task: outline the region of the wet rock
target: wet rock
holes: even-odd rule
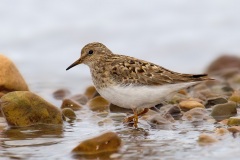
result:
[[[212,107],[213,106],[217,104],[223,104],[228,102],[225,98],[221,97],[215,97],[207,99],[207,102],[205,106],[206,106],[206,108]]]
[[[227,134],[228,133],[230,132],[225,128],[216,128],[215,130],[215,134],[218,135],[222,136]]]
[[[158,114],[156,114],[154,115],[150,117],[149,116],[149,120],[147,120],[150,124],[161,125],[165,125],[170,124],[174,122],[175,122],[174,118],[170,115],[169,114],[164,116],[165,115]]]
[[[77,153],[83,155],[99,154],[102,153],[116,152],[120,149],[121,145],[121,140],[117,134],[113,132],[108,132],[101,135],[91,139],[86,140],[82,142],[76,147],[72,150],[72,152]]]
[[[111,103],[109,107],[110,111],[110,112],[117,113],[132,113],[134,112],[130,109],[123,108],[118,106]]]
[[[100,96],[98,96],[90,100],[87,104],[92,111],[105,111],[109,109],[109,102],[102,97]]]
[[[237,68],[240,69],[240,57],[236,56],[225,55],[221,56],[211,63],[207,70],[207,73],[212,73],[221,72],[227,69]]]
[[[229,103],[222,104],[218,104],[214,106],[213,107],[211,114],[211,116],[215,119],[219,121],[233,116],[237,114],[237,107],[236,103],[232,102],[227,102]]]
[[[62,109],[63,118],[66,120],[66,119],[75,120],[76,119],[76,115],[72,109],[70,108],[66,108]]]
[[[70,99],[64,99],[61,106],[61,109],[68,108],[70,108],[75,111],[80,110],[82,107],[79,103],[74,100]]]
[[[218,141],[213,135],[209,134],[206,134],[204,133],[200,135],[198,139],[198,143],[201,145],[205,145],[214,143]]]
[[[184,100],[186,101],[182,101],[179,103],[179,107],[183,110],[189,110],[195,108],[205,108],[204,105],[196,101],[188,100]]]
[[[240,126],[232,126],[228,128],[228,131],[234,133],[240,132]]]
[[[16,92],[12,92],[5,95],[0,99],[1,103],[1,109],[4,116],[7,122],[10,126],[29,126],[37,124],[62,124],[62,116],[61,112],[58,108],[47,102],[43,99],[35,94],[28,91],[14,91]]]
[[[20,73],[16,67],[11,60],[10,60],[6,57],[0,54],[0,91],[0,97],[4,94],[9,93],[7,92],[18,91],[27,91],[29,90],[27,85],[25,81]]]
[[[227,125],[228,121],[228,119],[223,119],[225,120],[221,120],[220,122],[217,122],[223,125]]]
[[[67,89],[58,89],[60,90],[56,90],[53,94],[53,97],[58,100],[61,100],[70,95],[70,91]]]
[[[201,121],[205,119],[207,119],[208,115],[207,111],[205,110],[207,109],[201,108],[194,108],[184,113],[182,118],[183,120],[194,121]]]
[[[229,126],[240,126],[240,117],[230,117],[227,124]]]
[[[181,117],[182,115],[180,108],[176,105],[168,104],[169,105],[165,105],[160,108],[160,113],[166,114],[170,114],[171,115],[175,118],[177,119]]]
[[[101,126],[108,125],[113,123],[113,120],[110,118],[106,118],[98,122],[98,125]]]
[[[73,100],[77,102],[82,105],[85,105],[88,101],[88,99],[85,95],[81,94],[75,94],[77,95],[72,95],[74,96],[67,98]]]
[[[97,96],[100,96],[100,94],[99,94],[94,86],[89,86],[84,93],[84,95],[86,95],[88,99],[91,99]]]
[[[233,92],[233,94],[231,96],[230,98],[229,96],[229,100],[235,102],[239,104],[240,102],[240,91],[237,91]]]

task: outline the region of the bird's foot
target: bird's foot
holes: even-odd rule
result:
[[[129,117],[125,118],[123,122],[125,123],[134,122],[133,126],[136,128],[139,126],[137,126],[138,122],[138,116],[141,116],[148,112],[150,110],[147,108],[143,108],[145,109],[141,112],[139,113],[138,114],[136,110],[132,110],[134,111],[134,115]]]

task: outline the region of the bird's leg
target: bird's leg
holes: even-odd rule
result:
[[[138,113],[137,114],[137,110],[133,109],[134,115],[126,118],[125,120],[124,118],[124,123],[133,121],[134,122],[134,126],[136,127],[138,122],[138,116],[140,116],[148,112],[150,110],[148,108],[144,108],[144,110],[142,112]]]

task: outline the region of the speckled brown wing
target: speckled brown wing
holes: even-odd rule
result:
[[[139,85],[143,84],[148,85],[156,85],[171,84],[185,82],[189,82],[206,80],[210,79],[204,74],[200,75],[182,74],[171,71],[166,69],[162,67],[149,62],[126,56],[114,55],[116,56],[111,58],[114,59],[110,64],[111,69],[110,72],[110,77],[112,78],[123,85],[128,85],[132,84]]]

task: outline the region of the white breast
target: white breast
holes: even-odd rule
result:
[[[199,82],[189,82],[187,83],[171,84],[160,86],[136,86],[132,85],[128,86],[113,86],[105,88],[98,90],[99,94],[110,102],[118,106],[125,108],[147,108],[155,106],[155,105],[160,103],[163,98],[169,94],[175,91],[177,91],[183,88],[185,88],[194,84],[199,83]]]

